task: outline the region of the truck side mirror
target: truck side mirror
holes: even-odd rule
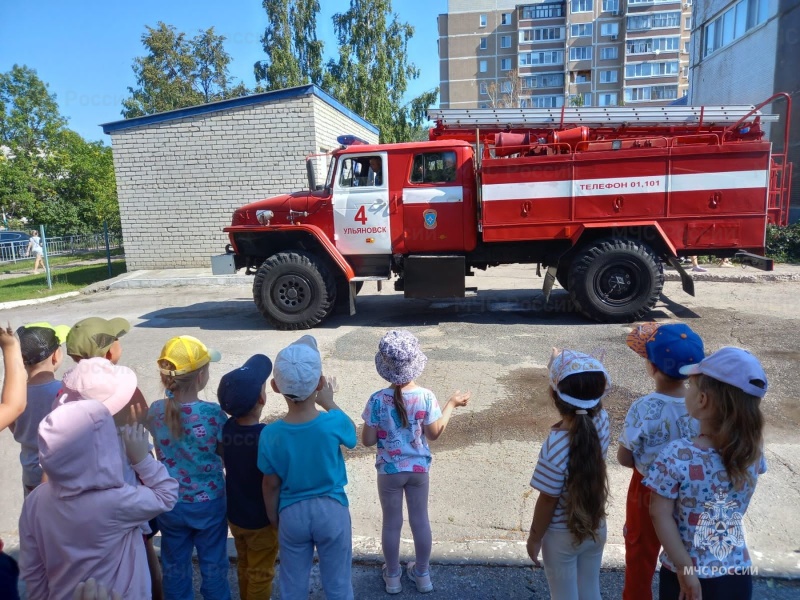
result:
[[[306,161],[306,166],[309,190],[314,191],[322,188],[316,184],[316,179],[314,163],[312,158],[308,158]]]

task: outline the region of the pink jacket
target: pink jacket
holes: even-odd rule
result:
[[[140,524],[173,508],[177,500],[178,482],[170,477],[165,467],[149,456],[133,467],[144,484],[136,487],[124,484],[121,458],[118,448],[118,436],[112,416],[102,403],[91,400],[70,402],[56,409],[42,421],[39,430],[40,461],[49,481],[37,487],[26,499],[20,519],[20,567],[29,600],[70,600],[77,584],[91,577],[130,600],[150,597],[151,585]]]

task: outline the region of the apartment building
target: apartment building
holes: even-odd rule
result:
[[[556,108],[568,104],[581,106],[666,105],[688,94],[688,56],[691,25],[691,0],[546,0],[535,2],[516,0],[448,0],[448,13],[439,16],[440,102],[442,108],[487,108],[501,106]]]

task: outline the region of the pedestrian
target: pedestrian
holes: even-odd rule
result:
[[[429,566],[432,544],[432,533],[428,515],[429,471],[432,458],[427,440],[437,440],[444,431],[455,408],[467,405],[471,393],[454,392],[442,411],[433,392],[414,383],[426,366],[427,358],[420,348],[417,338],[407,330],[390,331],[380,340],[375,359],[377,373],[392,385],[372,394],[363,412],[362,442],[366,447],[377,446],[376,461],[378,494],[383,513],[382,532],[382,547],[385,561],[382,570],[386,593],[393,594],[401,593],[400,537],[403,524],[403,498],[405,494],[409,520],[415,547],[415,561],[407,563],[406,572],[419,592],[427,593],[433,590]]]
[[[20,461],[22,468],[22,481],[24,498],[43,481],[43,473],[39,459],[38,434],[39,424],[53,408],[54,401],[58,396],[63,383],[54,376],[63,359],[62,347],[70,328],[62,325],[54,327],[46,323],[38,323],[20,327],[17,331],[27,378],[27,404],[25,410],[10,427],[15,439],[20,445]]]
[[[603,364],[592,356],[572,350],[558,350],[554,348],[548,365],[551,397],[561,417],[553,427],[542,445],[530,485],[539,492],[527,543],[528,555],[537,566],[541,566],[538,556],[541,551],[546,576],[552,600],[600,600],[600,570],[607,531],[605,519],[608,494],[608,480],[605,459],[609,443],[609,418],[601,403],[610,386],[610,379]]]
[[[271,523],[266,514],[265,477],[258,469],[258,449],[259,437],[265,425],[259,421],[266,399],[266,384],[272,370],[272,363],[267,356],[258,353],[246,361],[243,366],[224,375],[218,385],[218,398],[220,405],[230,416],[223,427],[222,444],[226,475],[227,519],[234,541],[238,558],[237,569],[240,597],[244,600],[267,600],[271,597],[278,546],[277,523]]]
[[[327,600],[353,600],[351,572],[352,552],[352,530],[348,499],[344,489],[348,481],[341,447],[354,448],[357,440],[354,422],[334,403],[335,379],[323,376],[321,357],[314,337],[306,335],[279,352],[275,360],[271,386],[274,391],[284,396],[288,411],[283,418],[265,427],[259,439],[258,467],[266,477],[267,514],[271,523],[278,523],[280,552],[279,586],[281,600],[307,600],[309,593],[309,580],[315,547],[318,555],[322,586]],[[317,410],[318,404],[325,412]]]
[[[199,394],[209,381],[209,363],[220,360],[220,353],[208,348],[197,338],[185,335],[172,338],[164,346],[157,361],[165,396],[151,404],[147,416],[147,426],[152,434],[157,456],[180,485],[178,501],[172,511],[159,516],[157,520],[162,535],[161,550],[164,597],[170,600],[194,600],[192,554],[196,550],[202,580],[200,590],[204,600],[230,600],[228,570],[226,502],[222,460],[220,454],[223,426],[228,418],[218,404],[199,400]]]
[[[764,420],[760,404],[768,389],[767,378],[757,358],[742,348],[724,347],[695,365],[685,366],[679,371],[689,377],[685,400],[688,413],[699,421],[699,433],[693,440],[677,439],[664,448],[653,463],[643,483],[653,491],[650,509],[656,531],[663,548],[659,581],[659,600],[750,600],[752,596],[751,560],[746,544],[742,522],[755,489],[758,477],[766,471],[763,443]]]
[[[26,256],[30,256],[32,252],[35,258],[33,274],[38,274],[38,269],[44,267],[43,258],[43,250],[39,233],[35,230],[31,230],[29,241],[26,251]]]
[[[642,484],[643,477],[647,475],[650,466],[663,448],[675,439],[693,439],[698,433],[699,423],[688,414],[684,401],[686,376],[680,373],[681,367],[698,364],[705,356],[702,339],[685,324],[669,323],[660,326],[656,323],[647,323],[634,328],[627,336],[627,345],[644,359],[646,372],[653,381],[654,391],[635,400],[628,411],[619,440],[618,457],[620,464],[633,470],[627,496],[624,536],[625,542],[625,579],[622,598],[626,600],[652,600],[652,582],[661,546],[650,516],[650,490]]]
[[[95,400],[78,400],[58,407],[46,416],[39,428],[40,461],[48,479],[26,497],[19,523],[20,537],[20,568],[29,600],[69,600],[80,582],[94,577],[126,599],[135,600],[150,597],[151,585],[139,524],[171,509],[177,498],[178,484],[149,453],[149,444],[143,426],[127,427],[124,436],[127,453],[144,485],[134,487],[123,482],[121,457],[116,450],[117,430],[109,410],[102,402],[107,398],[99,397]],[[113,390],[115,381],[96,382],[96,389]]]

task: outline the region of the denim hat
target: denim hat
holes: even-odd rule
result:
[[[421,351],[417,338],[410,332],[403,330],[392,330],[385,334],[379,343],[379,349],[375,357],[376,368],[379,375],[384,379],[395,385],[400,385],[408,383],[420,376],[426,366],[427,358]]]
[[[737,347],[724,347],[694,365],[689,365],[680,369],[681,374],[687,376],[703,374],[707,376],[740,389],[746,393],[759,398],[763,398],[767,392],[768,384],[766,375],[758,359],[748,351]]]
[[[273,377],[281,394],[294,401],[301,402],[309,398],[317,388],[322,372],[321,359],[315,338],[309,335],[305,335],[295,342],[279,352],[275,360]]]
[[[604,366],[597,358],[581,352],[565,349],[552,359],[549,369],[549,378],[551,387],[562,401],[581,409],[590,409],[597,405],[611,387],[611,380]],[[558,384],[572,374],[598,372],[604,375],[606,382],[605,392],[599,398],[584,400],[575,398],[559,391]]]
[[[705,356],[703,343],[699,335],[686,325],[681,323],[671,323],[660,325],[653,323],[648,323],[635,327],[628,335],[626,341],[627,345],[641,356],[648,359],[658,370],[675,379],[683,379],[687,377],[681,373],[681,368],[688,365],[698,364]]]
[[[257,354],[248,359],[240,368],[227,373],[221,378],[217,392],[219,404],[225,412],[234,417],[241,417],[250,412],[259,400],[263,386],[272,372],[272,363],[268,357],[261,354]]]

